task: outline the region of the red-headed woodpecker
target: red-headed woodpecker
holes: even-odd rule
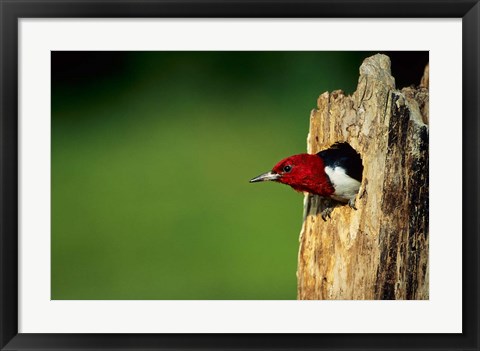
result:
[[[271,171],[260,175],[250,180],[250,182],[273,181],[289,185],[296,191],[319,195],[343,203],[348,203],[350,207],[355,208],[355,198],[359,190],[361,184],[363,168],[362,162],[359,154],[347,143],[339,143],[337,142],[328,149],[321,151],[314,155],[310,154],[301,154],[288,157],[282,160],[275,165]],[[322,218],[330,217],[333,207],[328,206],[322,213]]]

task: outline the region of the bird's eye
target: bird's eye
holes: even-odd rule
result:
[[[287,173],[291,171],[292,167],[290,165],[286,165],[285,167],[284,165],[283,171]]]

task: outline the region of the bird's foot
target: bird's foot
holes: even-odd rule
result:
[[[331,218],[331,214],[333,210],[333,207],[327,207],[323,209],[321,213],[322,219],[325,221],[327,221],[327,218]]]
[[[356,200],[354,196],[353,198],[351,198],[348,202],[348,204],[352,209],[357,210],[357,208],[355,206],[355,200]]]

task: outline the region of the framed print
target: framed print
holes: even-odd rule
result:
[[[1,348],[5,350],[44,349],[251,349],[478,349],[478,187],[478,1],[425,1],[414,5],[403,2],[258,2],[72,1],[1,1],[2,22],[2,110]]]

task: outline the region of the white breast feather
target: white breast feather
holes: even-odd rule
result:
[[[334,187],[335,191],[333,195],[331,196],[334,200],[346,202],[355,197],[360,187],[361,183],[357,180],[348,176],[343,168],[339,167],[331,168],[333,167],[325,167],[325,172],[329,177],[331,182]]]

